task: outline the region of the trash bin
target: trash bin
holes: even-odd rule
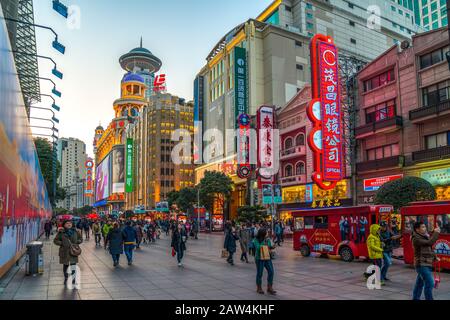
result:
[[[26,275],[31,276],[35,276],[39,274],[43,274],[44,270],[43,265],[43,252],[42,254],[43,243],[41,242],[35,241],[27,244],[26,263]]]

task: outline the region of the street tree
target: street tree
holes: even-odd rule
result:
[[[66,197],[66,193],[64,189],[60,188],[58,183],[56,181],[56,194],[53,194],[53,147],[51,143],[46,139],[42,138],[35,138],[34,141],[38,157],[41,170],[47,189],[52,207],[55,208],[56,206],[56,202],[64,200]],[[56,171],[55,178],[59,177],[61,170],[61,166],[58,160],[56,160]]]
[[[383,185],[378,191],[375,198],[375,204],[381,204],[392,205],[395,211],[397,211],[401,208],[408,205],[412,202],[419,201],[431,201],[436,200],[437,196],[434,187],[427,181],[421,178],[415,177],[405,177],[405,178],[389,182]]]
[[[204,207],[212,213],[214,204],[215,202],[220,208],[223,212],[226,202],[230,200],[232,189],[233,183],[230,177],[225,174],[221,172],[213,171],[206,171],[204,176],[199,185],[200,191],[201,205],[206,206]]]
[[[259,223],[265,220],[268,216],[267,210],[263,207],[259,206],[245,206],[238,209],[238,221],[241,223],[250,222],[255,223]]]

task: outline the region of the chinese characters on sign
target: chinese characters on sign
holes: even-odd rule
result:
[[[388,182],[389,182],[403,178],[403,174],[399,174],[401,175],[388,176],[369,179],[364,180],[364,191],[368,192],[372,191],[376,191],[380,189],[382,185]]]
[[[323,35],[316,35],[311,42],[312,89],[312,98],[308,110],[308,116],[313,124],[313,128],[310,133],[308,141],[314,155],[314,172],[311,179],[323,190],[329,190],[334,188],[338,182],[344,178],[344,161],[342,113],[340,99],[340,90],[338,60],[338,56],[337,49],[331,38]]]
[[[258,129],[258,166],[260,171],[260,175],[264,178],[269,179],[275,174],[275,148],[274,141],[275,143],[274,130],[274,107],[261,107],[258,112],[257,117],[258,121],[257,125]]]
[[[321,88],[322,123],[324,124],[322,128],[323,164],[323,179],[326,181],[339,181],[343,179],[343,169],[342,124],[340,107],[338,62],[337,57],[337,50],[335,46],[329,43],[319,42],[319,69]]]
[[[153,86],[153,90],[155,93],[158,92],[162,92],[166,91],[166,76],[165,74],[161,74],[156,76],[154,82]]]

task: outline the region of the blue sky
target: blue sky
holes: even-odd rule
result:
[[[66,45],[66,55],[61,55],[50,47],[54,37],[51,32],[37,29],[37,45],[39,54],[51,56],[65,76],[62,81],[51,76],[52,63],[40,58],[39,63],[41,76],[53,78],[63,95],[56,103],[61,106],[60,118],[60,137],[74,137],[83,140],[87,145],[88,154],[92,155],[93,132],[100,121],[105,128],[113,116],[112,102],[119,97],[120,81],[124,73],[117,62],[121,55],[138,46],[142,35],[145,47],[162,60],[163,64],[161,72],[167,74],[168,92],[189,99],[193,98],[193,81],[196,74],[206,62],[205,58],[218,41],[235,26],[250,18],[254,18],[270,4],[272,0],[77,0],[61,0],[65,4],[78,6],[81,14],[79,29],[69,28],[65,19],[52,10],[52,0],[34,0],[36,23],[50,26],[58,33],[60,42]],[[42,81],[41,88],[42,93],[50,93],[52,84]],[[33,116],[41,116],[40,112],[33,110]],[[42,105],[48,105],[51,101],[44,99]],[[43,124],[35,120],[34,124]],[[44,132],[37,128],[35,132]]]

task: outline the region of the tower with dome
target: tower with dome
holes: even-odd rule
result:
[[[113,105],[114,113],[114,117],[106,129],[99,125],[95,131],[94,144],[95,162],[97,168],[100,164],[103,170],[108,167],[103,161],[109,161],[109,171],[112,175],[106,185],[104,181],[96,181],[96,185],[102,183],[102,194],[96,191],[96,202],[95,206],[100,213],[116,213],[123,212],[125,197],[124,183],[119,183],[114,180],[114,172],[125,170],[125,161],[116,160],[124,157],[124,147],[126,143],[126,130],[129,123],[135,121],[148,103],[148,98],[151,92],[155,73],[159,71],[162,65],[161,60],[155,56],[147,49],[142,47],[142,38],[141,41],[141,46],[120,57],[119,62],[121,66],[126,72],[121,81],[120,88],[120,98],[114,101]],[[121,153],[121,156],[116,156],[116,153]],[[105,179],[103,174],[100,179]],[[121,168],[117,168],[120,164]]]

